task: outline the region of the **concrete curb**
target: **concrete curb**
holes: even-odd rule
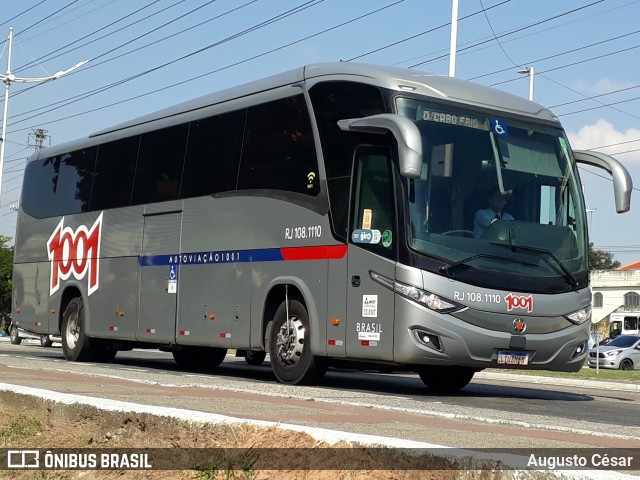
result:
[[[480,462],[500,462],[504,465],[521,465],[525,456],[513,454],[483,453],[471,449],[457,448],[404,439],[346,432],[322,428],[275,422],[251,420],[204,412],[170,407],[161,407],[109,399],[104,399],[75,394],[69,394],[42,389],[10,384],[0,382],[0,392],[11,392],[18,395],[33,397],[58,405],[63,408],[83,405],[110,412],[150,414],[156,416],[167,417],[192,423],[249,424],[264,427],[276,427],[280,429],[306,433],[317,440],[333,444],[341,441],[350,444],[357,443],[364,446],[430,450],[435,454],[458,461],[472,460]],[[504,470],[505,476],[499,478],[509,478],[513,479],[526,478],[559,478],[577,480],[631,480],[640,478],[632,474],[606,470],[552,470],[526,470]],[[465,469],[470,467],[467,462]]]
[[[570,386],[580,388],[621,391],[636,392],[640,392],[640,384],[619,382],[607,380],[577,379],[561,377],[540,376],[536,375],[503,372],[499,372],[491,370],[486,370],[476,374],[474,378],[490,380],[512,381],[522,383],[549,385]]]

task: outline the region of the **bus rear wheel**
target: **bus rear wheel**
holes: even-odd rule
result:
[[[20,345],[22,341],[22,338],[20,337],[18,327],[14,325],[10,329],[10,343],[14,345]]]
[[[442,393],[449,393],[458,391],[467,386],[472,379],[476,371],[475,369],[466,367],[450,366],[426,366],[418,370],[418,374],[425,385],[432,391]]]
[[[308,314],[304,305],[300,299],[292,298],[289,302],[289,316],[287,320],[287,308],[286,303],[282,302],[275,314],[269,332],[269,352],[272,368],[278,381],[285,384],[310,384],[320,380],[326,371],[327,365],[325,359],[315,357],[312,353],[310,347],[310,335]]]
[[[68,304],[64,312],[62,326],[62,341],[63,353],[66,359],[70,361],[88,361],[92,360],[89,339],[85,334],[85,321],[83,303],[82,298],[73,298]]]
[[[179,350],[174,350],[172,354],[177,364],[181,367],[189,370],[208,371],[213,369],[221,364],[225,358],[228,350],[224,348],[216,348],[200,347],[186,346]]]
[[[245,361],[248,365],[257,366],[261,365],[264,361],[266,357],[266,352],[262,351],[254,350],[247,350],[244,355]]]

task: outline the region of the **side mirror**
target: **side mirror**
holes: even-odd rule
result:
[[[361,118],[338,120],[338,126],[345,131],[350,131],[380,134],[392,133],[397,141],[399,158],[400,172],[402,176],[412,179],[419,179],[422,172],[422,140],[420,132],[415,123],[405,117],[394,114],[380,114]]]
[[[613,177],[614,195],[617,213],[623,213],[630,210],[630,206],[631,192],[633,188],[632,178],[626,168],[616,159],[606,154],[598,152],[577,150],[573,152],[576,162],[597,167],[605,170]]]

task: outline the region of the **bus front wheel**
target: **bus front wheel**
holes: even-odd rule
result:
[[[325,359],[316,357],[311,353],[310,344],[309,319],[305,306],[299,298],[291,298],[288,307],[289,316],[287,319],[287,303],[282,302],[275,314],[269,331],[269,352],[272,368],[278,381],[285,384],[311,384],[322,378],[327,368]]]
[[[434,392],[447,393],[455,392],[467,386],[472,379],[476,371],[475,369],[466,367],[450,366],[426,366],[418,370],[418,374],[425,385]]]

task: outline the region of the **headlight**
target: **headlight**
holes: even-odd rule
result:
[[[609,351],[604,355],[611,357],[613,357],[618,355],[623,352],[621,351],[623,350],[611,350],[613,351]]]
[[[374,272],[370,272],[370,275],[373,280],[392,290],[396,293],[410,300],[437,312],[442,313],[449,313],[467,308],[466,307],[453,301],[416,287],[396,281],[390,279]]]
[[[579,325],[591,320],[591,304],[583,308],[565,316],[568,320],[575,324]]]

